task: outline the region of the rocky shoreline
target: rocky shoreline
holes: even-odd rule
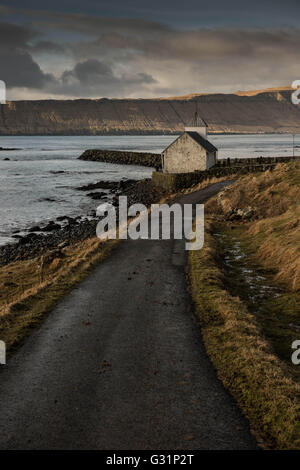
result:
[[[60,216],[46,224],[37,225],[25,230],[26,234],[15,234],[12,236],[16,239],[16,243],[10,243],[0,247],[0,267],[15,261],[30,259],[34,257],[39,256],[46,251],[56,249],[61,249],[73,243],[85,240],[96,235],[96,227],[99,219],[96,215],[96,210],[92,210],[87,215],[74,217],[66,216]],[[98,201],[98,204],[108,202],[117,207],[118,203],[118,197],[125,194],[128,198],[128,205],[136,203],[142,203],[149,207],[152,203],[158,202],[164,195],[165,191],[153,185],[150,179],[137,181],[135,180],[122,180],[118,182],[105,181],[101,181],[76,188],[77,190],[86,192],[87,196]],[[101,192],[88,192],[99,188]],[[101,190],[108,190],[112,193],[106,193]]]

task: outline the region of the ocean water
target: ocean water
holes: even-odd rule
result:
[[[61,215],[84,215],[90,210],[96,208],[99,203],[90,199],[85,193],[74,189],[77,186],[102,180],[119,181],[123,178],[140,179],[151,176],[152,168],[82,161],[77,159],[84,150],[91,148],[153,152],[159,153],[178,136],[50,136],[18,136],[16,137],[0,137],[0,147],[13,147],[19,150],[0,152],[0,245],[13,241],[12,234],[17,231],[22,231],[31,226],[52,220]],[[219,148],[219,158],[236,158],[266,156],[287,156],[292,154],[292,135],[244,135],[228,136],[210,136],[209,139]],[[300,136],[295,137],[296,154],[300,155]],[[8,157],[10,161],[3,161]]]

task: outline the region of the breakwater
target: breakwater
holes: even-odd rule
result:
[[[119,164],[139,165],[156,168],[157,169],[161,168],[161,158],[160,154],[126,151],[103,150],[97,149],[89,149],[84,152],[78,159],[99,162],[103,162]]]
[[[138,165],[156,168],[157,169],[161,169],[161,158],[160,154],[145,152],[122,151],[94,149],[87,149],[78,159],[90,161],[132,165]],[[272,165],[293,160],[299,160],[300,157],[260,157],[256,158],[235,158],[219,159],[214,169],[238,167],[249,167],[265,165]]]

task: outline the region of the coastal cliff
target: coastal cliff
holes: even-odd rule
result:
[[[235,94],[203,94],[180,97],[148,99],[105,99],[53,100],[29,101],[10,101],[4,105],[0,105],[0,135],[125,135],[176,134],[182,132],[185,123],[189,121],[195,112],[196,106],[201,115],[208,123],[211,133],[300,133],[300,107],[291,104],[291,90],[284,88],[282,89],[262,90],[255,92],[239,92]]]

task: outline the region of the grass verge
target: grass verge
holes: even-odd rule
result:
[[[190,252],[189,265],[189,272],[193,297],[202,328],[203,337],[207,351],[217,371],[220,378],[235,398],[244,414],[248,417],[253,431],[260,445],[266,448],[285,449],[300,449],[300,409],[299,405],[300,387],[288,376],[281,362],[274,353],[269,343],[264,337],[256,320],[239,297],[234,297],[224,288],[223,275],[218,263],[218,253],[216,243],[212,235],[207,230],[205,247],[201,250]]]
[[[281,345],[286,341],[288,322],[299,321],[299,239],[298,223],[299,197],[299,165],[278,165],[275,171],[259,175],[249,175],[241,178],[228,189],[210,201],[206,208],[206,225],[205,244],[202,250],[189,252],[189,273],[191,288],[196,310],[202,327],[203,336],[207,351],[222,381],[236,399],[241,409],[250,422],[251,428],[261,446],[268,449],[300,449],[300,389],[297,376],[293,375],[284,357],[286,353]],[[222,249],[215,232],[227,233],[226,244],[230,238],[230,232],[235,233],[235,239],[244,244],[249,256],[249,260],[270,273],[272,280],[284,290],[280,296],[268,299],[262,309],[254,308],[247,296],[248,283],[240,283],[239,274],[233,280],[225,277],[233,273],[226,271]],[[244,218],[236,214],[248,214]],[[257,299],[257,306],[261,306]]]

